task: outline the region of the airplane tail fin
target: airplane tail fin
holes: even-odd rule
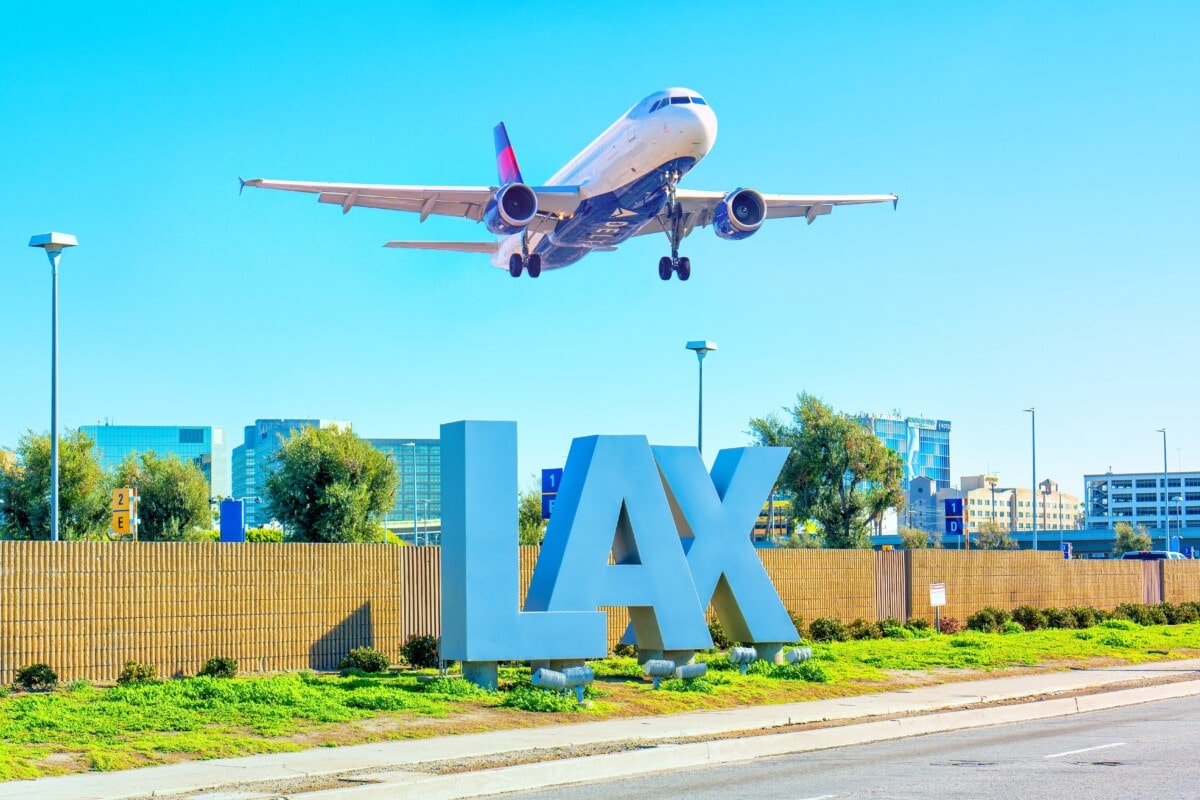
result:
[[[512,183],[524,183],[520,170],[503,122],[500,122],[494,129],[494,135],[498,172],[501,184],[506,185]]]

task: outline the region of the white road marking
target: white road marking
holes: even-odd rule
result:
[[[1123,746],[1127,743],[1112,743],[1103,745],[1047,755],[1043,757],[1047,759],[1054,758],[1108,748],[1120,746]]]
[[[825,795],[816,796],[808,798],[801,798],[798,800],[827,800],[831,798],[835,798],[837,795],[827,794]]]

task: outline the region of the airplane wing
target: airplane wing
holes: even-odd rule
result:
[[[442,186],[419,186],[281,181],[257,178],[240,182],[242,186],[317,194],[319,202],[340,205],[344,214],[354,207],[366,207],[420,213],[422,222],[431,215],[461,217],[479,221],[498,187]],[[537,195],[539,216],[568,215],[574,213],[580,202],[580,191],[578,186],[530,186]]]
[[[898,196],[893,194],[869,195],[805,195],[761,194],[767,206],[766,218],[805,217],[810,225],[819,216],[830,214],[834,206],[889,202],[898,203]],[[715,210],[728,193],[677,189],[676,195],[677,200],[683,208],[685,236],[697,227],[703,227],[711,224]],[[638,231],[638,235],[663,231],[661,218],[654,218]]]

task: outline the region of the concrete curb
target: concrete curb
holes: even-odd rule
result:
[[[829,728],[678,745],[663,745],[656,748],[445,775],[394,774],[396,779],[373,784],[291,795],[298,800],[453,800],[612,779],[856,745],[921,735],[1066,716],[1200,694],[1200,680],[1123,690],[1072,698],[1053,699],[1000,707],[948,712]]]

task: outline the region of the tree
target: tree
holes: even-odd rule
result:
[[[916,528],[905,526],[899,526],[898,533],[903,549],[907,550],[926,549],[930,547],[930,537],[927,532]]]
[[[306,427],[293,432],[276,453],[271,464],[272,472],[266,482],[268,511],[298,540],[313,542],[361,542],[382,540],[382,527],[372,519],[393,507],[399,478],[394,462],[348,429]]]
[[[74,540],[106,537],[111,504],[103,471],[93,455],[93,441],[82,431],[68,431],[59,441],[59,517],[61,538]],[[50,536],[50,437],[28,431],[19,441],[15,461],[0,467],[0,494],[4,507],[3,534],[5,538],[24,540],[48,540]]]
[[[131,454],[119,465],[113,478],[115,487],[135,487],[138,495],[139,539],[147,541],[183,541],[186,535],[194,530],[210,528],[213,520],[210,508],[208,483],[201,469],[194,463],[182,461],[177,455],[171,454],[164,458],[152,451],[142,454]]]
[[[1002,527],[998,522],[989,519],[982,522],[972,540],[972,546],[978,549],[991,550],[1013,550],[1018,549],[1018,544],[1011,536],[1008,530]]]
[[[519,545],[540,545],[545,535],[546,521],[542,519],[541,506],[541,491],[535,484],[518,493],[518,521]]]
[[[1128,522],[1118,522],[1114,527],[1115,540],[1112,552],[1115,556],[1119,557],[1128,552],[1152,549],[1151,538],[1143,526],[1139,524],[1136,529]]]
[[[780,482],[795,498],[797,517],[815,519],[821,526],[827,546],[835,548],[864,548],[870,546],[869,523],[887,508],[902,506],[901,484],[903,469],[899,456],[888,448],[852,416],[837,413],[811,395],[802,394],[790,412],[791,422],[784,422],[774,414],[750,420],[750,433],[762,445],[790,446],[792,451],[783,469]]]

